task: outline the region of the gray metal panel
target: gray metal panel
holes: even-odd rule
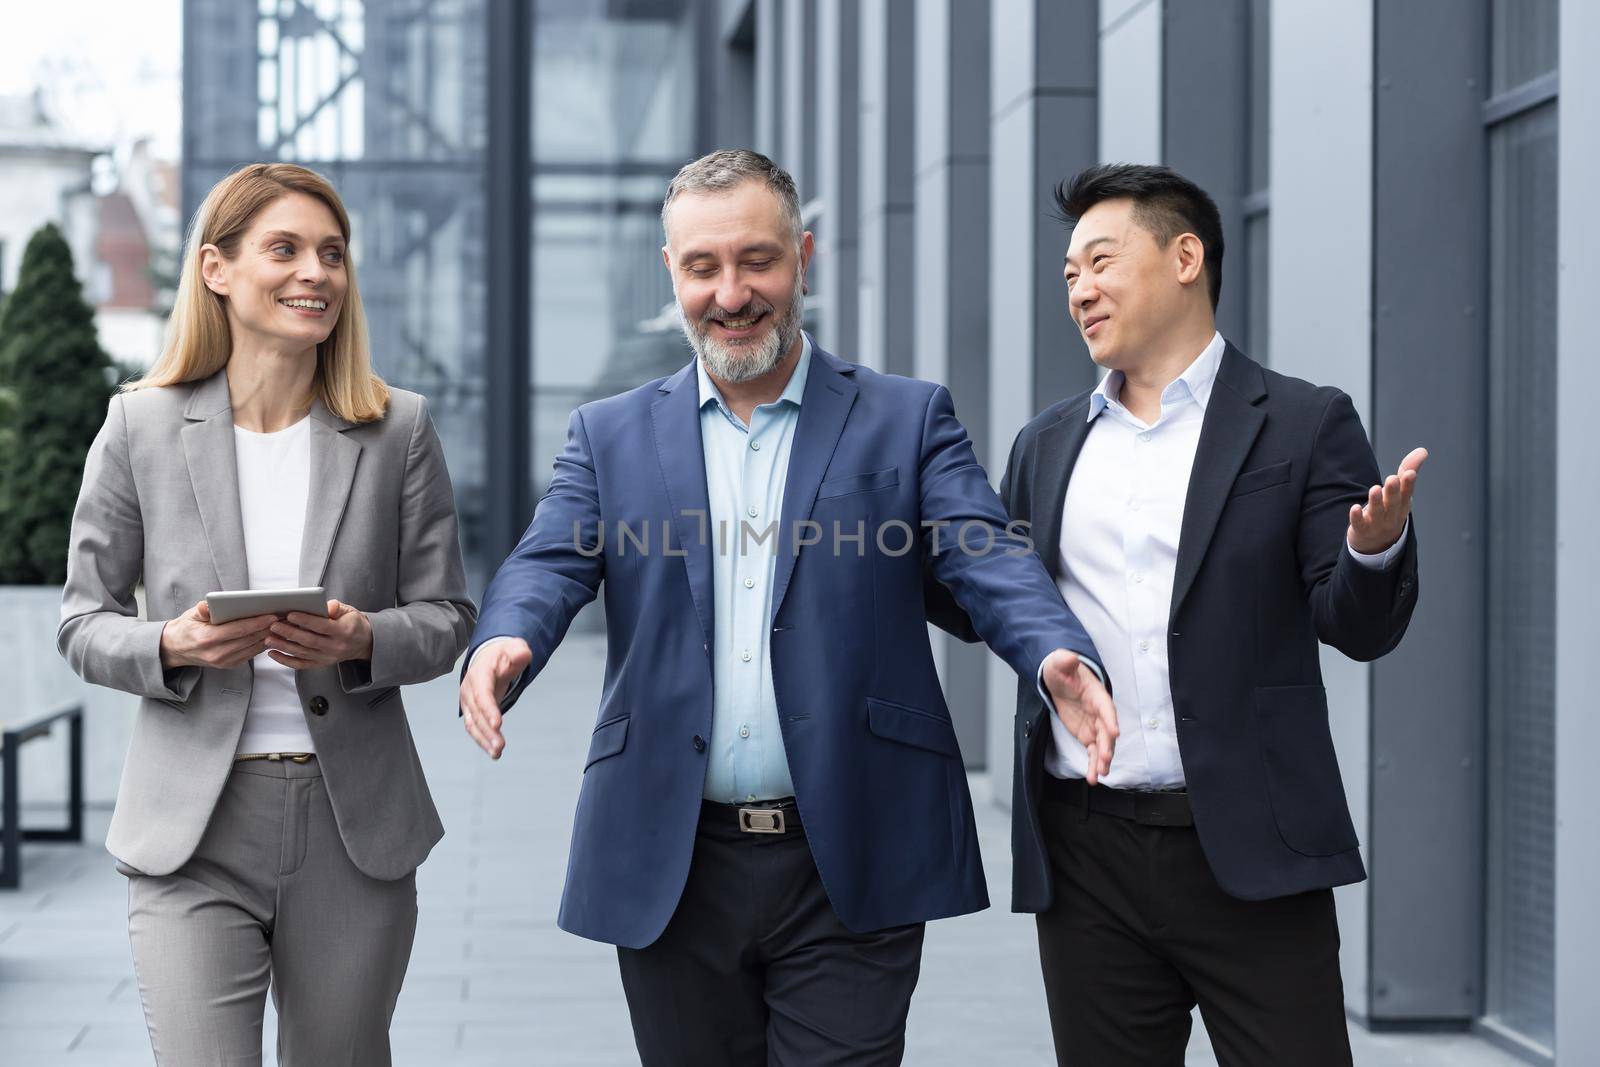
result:
[[[1372,1020],[1471,1018],[1479,1011],[1482,964],[1483,783],[1485,542],[1486,239],[1487,171],[1481,108],[1485,85],[1486,19],[1481,7],[1433,0],[1377,7],[1374,202],[1373,436],[1381,467],[1389,473],[1413,446],[1431,447],[1416,505],[1421,546],[1421,597],[1410,629],[1400,648],[1374,665],[1371,684],[1372,824],[1368,827],[1371,1003]]]
[[[781,156],[783,149],[785,66],[786,59],[784,18],[777,0],[755,0],[755,150],[775,159]]]
[[[1247,0],[1215,0],[1205,5],[1175,3],[1166,5],[1163,48],[1163,161],[1205,189],[1218,204],[1224,231],[1223,283],[1216,324],[1224,336],[1242,343],[1246,333],[1246,247],[1242,198],[1252,190],[1248,189],[1249,31]]]
[[[533,512],[533,483],[529,453],[532,430],[530,396],[532,318],[529,295],[532,291],[531,102],[527,89],[532,61],[532,12],[518,0],[488,0],[488,84],[519,86],[525,91],[490,93],[484,182],[486,215],[497,222],[486,229],[487,274],[486,343],[486,486],[496,487],[485,495],[483,553],[492,568],[514,548]]]
[[[1600,1013],[1594,1009],[1600,985],[1600,914],[1594,906],[1595,885],[1600,885],[1600,839],[1593,818],[1593,755],[1600,751],[1600,716],[1594,714],[1594,650],[1600,646],[1600,615],[1596,611],[1595,531],[1600,528],[1600,497],[1595,474],[1600,468],[1600,436],[1593,431],[1593,398],[1600,395],[1600,331],[1593,311],[1594,295],[1600,291],[1600,262],[1591,252],[1600,241],[1600,219],[1592,205],[1594,175],[1600,174],[1600,68],[1591,59],[1600,37],[1600,7],[1589,0],[1562,0],[1559,12],[1561,31],[1558,172],[1558,257],[1561,267],[1557,296],[1558,393],[1554,400],[1557,427],[1556,778],[1556,1050],[1559,1064],[1579,1064],[1600,1048]]]
[[[824,347],[834,351],[847,346],[857,337],[859,182],[859,21],[853,0],[817,0],[817,23],[818,177],[816,194],[824,203],[817,230],[817,253],[813,267],[813,289],[823,307],[816,337]],[[852,358],[847,350],[840,355]]]
[[[990,457],[997,476],[1022,425],[1043,407],[1094,382],[1094,367],[1067,313],[1060,266],[1068,235],[1050,215],[1050,192],[1056,183],[1094,162],[1097,148],[1098,4],[1093,0],[995,0],[991,9],[990,220],[990,306],[1007,312],[990,317]],[[987,674],[990,768],[996,801],[1010,804],[1012,727],[1017,677],[1008,667],[991,655]]]
[[[784,28],[783,35],[783,130],[782,155],[776,159],[794,178],[803,203],[808,198],[816,182],[816,119],[814,66],[816,43],[816,6],[810,3],[790,3],[783,7]]]
[[[915,376],[946,383],[982,463],[988,454],[988,301],[972,294],[985,292],[988,282],[989,174],[988,170],[989,12],[987,0],[929,0],[918,7],[916,23],[915,165],[914,192]],[[987,649],[950,639],[934,630],[935,652],[941,667],[941,679],[967,767],[980,768],[987,764]]]
[[[858,7],[860,34],[860,103],[859,150],[860,212],[859,334],[850,357],[891,373],[911,374],[914,361],[913,279],[906,267],[913,259],[913,195],[915,100],[914,67],[916,9],[912,0],[864,0]]]

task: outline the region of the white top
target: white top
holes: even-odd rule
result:
[[[1218,332],[1187,369],[1162,392],[1159,418],[1148,426],[1119,402],[1122,372],[1110,372],[1091,396],[1088,417],[1092,424],[1067,486],[1059,546],[1058,588],[1094,643],[1112,682],[1120,732],[1109,773],[1101,782],[1111,788],[1141,790],[1182,789],[1186,783],[1176,732],[1166,637],[1184,507],[1204,416],[1226,344]],[[1087,760],[1084,747],[1053,714],[1050,719],[1054,744],[1046,756],[1046,771],[1060,778],[1086,778]],[[1409,524],[1395,545],[1383,554],[1351,554],[1358,562],[1374,569],[1388,565],[1405,544]]]
[[[272,433],[257,433],[235,426],[236,460],[249,585],[252,590],[299,588],[299,564],[310,480],[310,419],[305,418],[286,429]],[[277,663],[264,653],[253,659],[254,684],[237,753],[314,752],[296,684],[295,671]]]

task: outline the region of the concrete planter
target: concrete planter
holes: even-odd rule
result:
[[[62,594],[60,586],[0,586],[0,722],[9,727],[31,721],[67,703],[82,702],[85,708],[85,800],[88,805],[110,807],[114,802],[138,701],[132,695],[89,685],[73,674],[55,648]],[[67,729],[62,723],[50,738],[33,741],[21,747],[21,798],[25,806],[64,804],[67,788]],[[31,820],[43,825],[47,815]]]

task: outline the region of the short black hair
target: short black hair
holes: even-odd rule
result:
[[[1053,196],[1061,221],[1073,226],[1093,206],[1111,199],[1132,199],[1134,220],[1151,233],[1163,248],[1183,232],[1195,233],[1204,247],[1204,264],[1212,307],[1215,312],[1220,297],[1224,243],[1221,219],[1216,203],[1203,189],[1167,166],[1117,163],[1092,166],[1058,185]]]

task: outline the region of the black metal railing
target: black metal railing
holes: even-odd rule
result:
[[[81,842],[83,837],[84,793],[84,755],[83,704],[73,704],[19,727],[0,732],[0,837],[0,888],[16,888],[20,883],[21,845],[23,841],[58,841]],[[63,721],[68,725],[68,819],[66,827],[25,829],[21,826],[20,749],[25,742],[52,735],[56,724]]]

